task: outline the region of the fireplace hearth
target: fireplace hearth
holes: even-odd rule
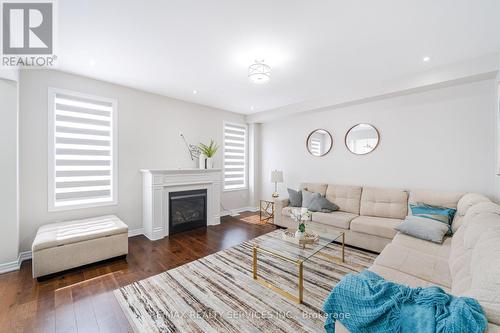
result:
[[[198,190],[178,191],[169,193],[169,234],[173,234],[189,230],[200,227],[207,227],[207,189],[200,189]]]

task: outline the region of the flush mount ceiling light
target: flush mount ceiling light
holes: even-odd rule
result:
[[[248,77],[250,81],[251,82],[257,84],[262,84],[266,83],[270,80],[270,76],[271,68],[270,66],[264,63],[264,60],[256,60],[253,64],[249,66],[248,71]]]

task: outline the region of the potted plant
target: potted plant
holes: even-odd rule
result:
[[[201,153],[199,159],[199,165],[200,169],[212,169],[214,165],[213,161],[213,157],[219,148],[216,142],[212,139],[211,138],[209,145],[206,145],[202,143],[199,143],[198,147]]]
[[[298,223],[298,227],[296,232],[295,233],[295,237],[299,239],[304,239],[305,237],[305,231],[306,227],[305,222],[310,220],[311,214],[308,210],[307,208],[296,208],[298,209],[293,209],[291,212],[291,217],[294,221]]]

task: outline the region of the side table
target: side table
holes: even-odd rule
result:
[[[266,200],[260,200],[260,207],[259,211],[260,221],[263,221],[270,222],[268,221],[274,219],[274,201]]]

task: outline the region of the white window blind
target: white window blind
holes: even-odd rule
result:
[[[86,95],[74,92],[50,88],[49,95],[49,210],[56,210],[98,206],[116,203],[117,199],[116,130],[116,100]]]
[[[247,187],[247,126],[243,124],[229,123],[225,122],[224,125],[224,190],[232,190],[243,189]]]

